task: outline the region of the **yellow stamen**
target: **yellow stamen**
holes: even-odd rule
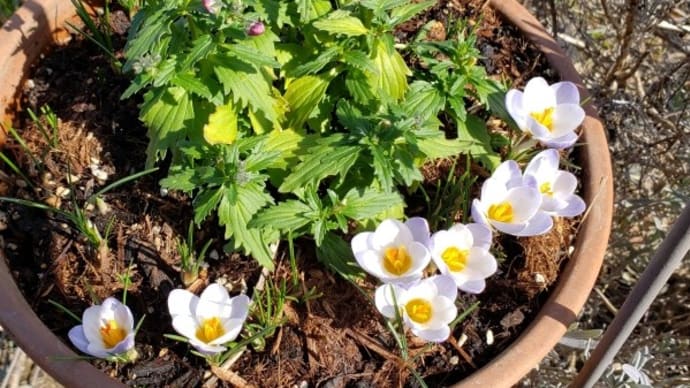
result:
[[[545,127],[550,131],[548,132],[553,132],[553,114],[555,109],[552,107],[550,107],[541,112],[536,112],[530,113],[530,116],[539,123]]]
[[[467,259],[469,254],[469,250],[461,250],[455,247],[450,247],[445,249],[441,256],[450,271],[454,272],[458,272],[463,270],[467,263]]]
[[[404,274],[412,267],[412,259],[403,245],[397,248],[391,247],[385,249],[383,260],[383,265],[386,271],[397,276]]]
[[[550,182],[546,182],[540,185],[540,192],[548,196],[553,196],[553,194],[554,194],[552,190],[551,184]]]
[[[198,328],[196,332],[196,337],[200,340],[205,343],[209,343],[225,334],[225,331],[222,324],[220,319],[217,317],[210,318],[204,319],[202,323]]]
[[[123,328],[119,327],[118,323],[114,320],[109,320],[99,329],[104,346],[107,349],[113,348],[119,343],[126,337],[126,332]]]
[[[501,222],[510,223],[513,219],[513,210],[512,205],[508,202],[503,202],[499,204],[492,204],[489,208],[488,213],[488,217],[496,221]]]
[[[417,323],[421,323],[422,324],[428,322],[432,317],[432,306],[430,302],[426,300],[422,299],[412,299],[405,305],[405,309],[410,319]]]

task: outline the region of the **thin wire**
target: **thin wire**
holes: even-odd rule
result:
[[[656,252],[635,286],[587,361],[574,380],[571,387],[583,387],[590,388],[597,382],[643,316],[672,274],[679,266],[690,249],[690,201],[689,201]]]

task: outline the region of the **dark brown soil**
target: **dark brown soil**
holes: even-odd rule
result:
[[[127,290],[127,302],[136,317],[146,316],[137,337],[138,362],[124,366],[95,360],[97,367],[128,384],[158,386],[198,386],[209,377],[203,375],[209,368],[202,359],[191,354],[188,346],[161,336],[173,332],[165,305],[168,292],[181,285],[177,241],[184,238],[193,214],[189,198],[172,193],[163,196],[157,183],[165,174],[160,171],[102,195],[107,208],[94,208],[87,213],[101,231],[112,225],[107,251],[91,247],[69,222],[57,215],[2,202],[0,210],[11,219],[0,235],[14,278],[40,317],[62,338],[76,322],[49,303],[52,299],[77,314],[96,301],[123,293],[122,275],[129,273],[132,281]],[[52,51],[37,65],[25,89],[22,105],[36,110],[49,105],[60,119],[58,147],[52,147],[26,116],[17,128],[36,160],[31,159],[18,143],[10,140],[5,150],[28,176],[35,189],[13,176],[4,179],[0,194],[47,203],[69,211],[105,185],[101,175],[105,173],[109,183],[143,169],[146,141],[145,130],[137,119],[139,101],[118,99],[129,83],[128,78],[114,73],[106,57],[90,43],[75,37],[68,44]],[[236,379],[265,387],[298,385],[303,381],[322,387],[417,386],[377,311],[358,289],[318,264],[309,240],[296,241],[300,284],[288,288],[299,302],[287,301],[284,313],[285,324],[268,339],[263,351],[245,351],[230,371],[216,371],[221,387]],[[548,236],[520,239],[501,236],[495,252],[500,261],[498,273],[488,279],[486,291],[478,296],[461,294],[461,302],[466,308],[479,301],[481,306],[455,329],[451,341],[430,347],[409,336],[411,354],[417,355],[413,366],[431,387],[454,382],[482,366],[511,343],[539,309],[567,254],[573,225],[561,221]],[[479,48],[484,56],[482,63],[492,75],[521,84],[534,75],[555,79],[537,50],[527,43],[512,26],[505,25],[482,0],[441,2],[424,16],[406,24],[396,33],[403,40],[427,21],[463,17],[472,25],[478,23]],[[208,259],[209,268],[193,288],[198,291],[207,283],[221,280],[235,294],[248,290],[250,294],[262,271],[253,259],[223,252],[223,232],[212,219],[194,233],[197,248],[210,238],[219,259]],[[426,187],[433,192],[436,179],[446,176],[453,163],[440,160],[425,166]],[[266,281],[275,284],[291,276],[284,248],[280,245],[277,269]],[[375,284],[366,280],[359,287],[372,292]],[[307,289],[317,292],[317,298],[305,298]],[[487,344],[488,335],[494,336],[493,344]],[[487,174],[475,165],[477,175]],[[433,33],[444,35],[441,26]],[[423,216],[425,209],[413,208]],[[462,213],[450,218],[462,220]]]

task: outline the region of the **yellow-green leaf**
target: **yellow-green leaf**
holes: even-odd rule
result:
[[[371,56],[373,62],[379,73],[367,73],[370,86],[376,90],[380,90],[388,96],[396,100],[400,100],[404,95],[408,86],[406,77],[412,73],[405,63],[403,57],[394,49],[392,41],[385,41],[381,39],[377,39],[374,44]]]
[[[232,102],[230,102],[225,105],[218,106],[215,112],[210,115],[208,123],[203,127],[203,134],[204,138],[208,143],[213,145],[218,144],[232,144],[236,139],[238,132],[238,119],[236,110]]]
[[[335,34],[341,34],[349,36],[357,36],[366,34],[368,30],[363,24],[360,19],[349,15],[347,11],[338,10],[331,13],[326,17],[312,23],[315,28]]]
[[[324,96],[327,88],[332,78],[324,75],[316,76],[309,75],[301,77],[290,82],[284,96],[289,105],[289,112],[286,113],[287,122],[287,127],[296,130],[301,130],[305,122]]]

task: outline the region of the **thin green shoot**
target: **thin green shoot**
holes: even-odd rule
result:
[[[297,286],[299,283],[299,275],[297,267],[296,260],[292,230],[289,230],[287,238],[288,244],[288,250],[290,263],[292,282],[293,282],[293,286]]]
[[[96,24],[87,10],[82,0],[71,0],[80,19],[85,25],[89,32],[83,30],[71,23],[67,22],[68,26],[75,30],[78,33],[95,44],[104,51],[104,53],[110,57],[114,68],[118,69],[121,67],[119,62],[114,53],[112,42],[110,37],[111,33],[109,26],[109,5],[110,1],[106,0],[104,6],[104,16],[99,18],[101,27]]]
[[[30,149],[24,140],[14,128],[10,126],[7,129],[10,134],[20,146],[25,153],[31,158],[35,166],[42,166],[42,162],[38,159]]]
[[[132,257],[126,269],[124,274],[120,275],[119,273],[118,275],[119,281],[123,284],[122,303],[122,304],[126,304],[127,294],[129,286],[131,283],[131,271],[134,257]]]
[[[228,351],[220,355],[217,360],[218,364],[221,364],[238,352],[242,350],[260,338],[265,338],[272,335],[279,326],[280,325],[269,325],[258,332],[254,333],[247,337],[231,345]]]
[[[200,270],[204,263],[204,259],[207,251],[210,247],[213,241],[212,239],[209,239],[198,253],[195,252],[194,247],[194,224],[193,221],[189,223],[187,236],[186,240],[178,240],[177,247],[178,252],[181,258],[181,276],[183,283],[187,286],[193,283],[198,278]]]
[[[190,342],[188,341],[190,340],[186,337],[174,334],[165,333],[164,335],[163,333],[163,337],[170,339],[174,341],[186,343]]]
[[[33,184],[29,179],[13,161],[2,152],[0,150],[0,159],[16,174],[33,189],[35,190],[36,188]]]
[[[51,148],[56,148],[59,142],[58,135],[58,120],[56,115],[49,106],[45,105],[40,108],[40,110],[42,115],[50,128],[50,132],[46,127],[34,111],[29,108],[27,111],[31,119]]]
[[[475,310],[479,307],[480,303],[481,302],[477,301],[468,308],[466,309],[453,320],[449,325],[451,329],[451,331],[461,322]]]
[[[114,182],[107,185],[106,186],[90,196],[87,202],[92,203],[96,198],[101,196],[111,190],[119,187],[123,185],[139,178],[157,171],[160,168],[155,167],[153,168],[147,169],[130,175],[122,178]]]
[[[47,302],[57,308],[80,323],[82,322],[81,318],[72,312],[67,308],[58,302],[51,299],[50,298]]]
[[[146,318],[146,314],[144,314],[139,320],[136,325],[134,329],[135,336],[138,333],[145,318]],[[124,301],[123,299],[123,303],[124,305]]]

